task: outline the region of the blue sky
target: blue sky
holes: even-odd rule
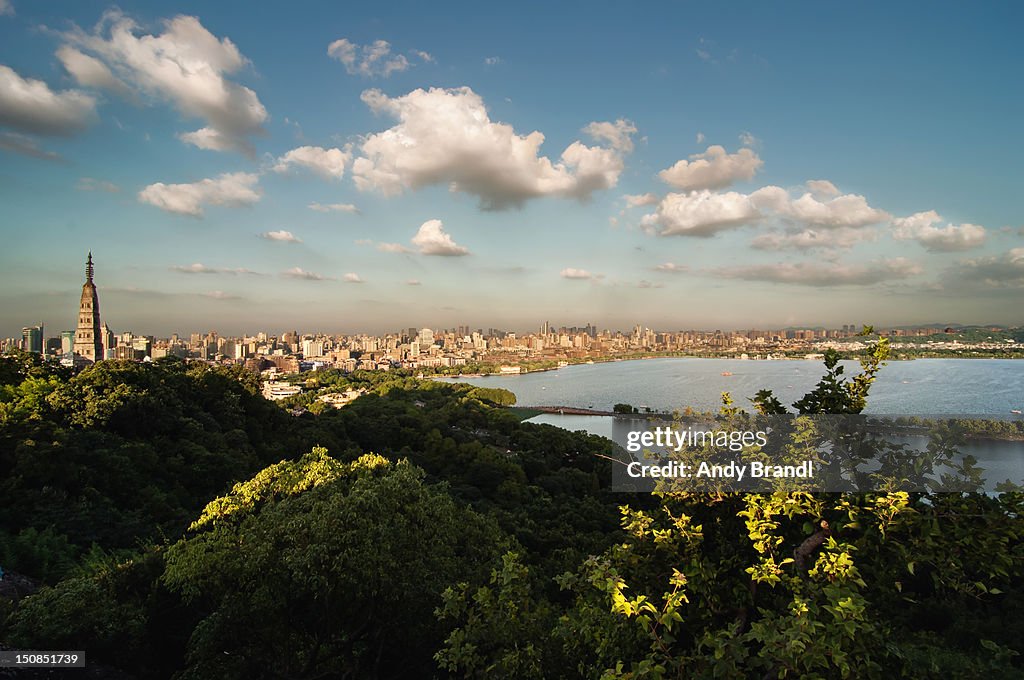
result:
[[[193,330],[377,332],[409,326],[534,328],[543,323],[672,329],[943,322],[1020,324],[1024,269],[1020,120],[1024,119],[1024,49],[1015,33],[1024,12],[1016,3],[650,3],[637,7],[595,2],[480,7],[479,3],[389,3],[385,11],[346,3],[107,3],[0,1],[0,231],[4,244],[0,274],[0,337],[43,320],[52,332],[72,327],[86,250],[95,253],[103,319],[116,331],[163,334]]]

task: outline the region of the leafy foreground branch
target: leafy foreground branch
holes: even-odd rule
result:
[[[1020,607],[1024,560],[1021,494],[911,494],[904,491],[867,494],[715,494],[666,491],[652,510],[620,508],[625,539],[557,578],[561,599],[538,607],[536,589],[515,555],[508,555],[488,586],[472,591],[463,586],[447,591],[440,615],[458,624],[437,658],[442,667],[466,677],[733,678],[998,677],[1019,677]],[[863,411],[872,382],[889,354],[885,339],[879,339],[867,351],[860,374],[846,379],[835,352],[825,356],[826,374],[814,389],[793,405],[799,414],[854,414]],[[751,399],[760,414],[785,414],[786,408],[767,390]],[[727,418],[741,415],[726,393],[722,413]]]

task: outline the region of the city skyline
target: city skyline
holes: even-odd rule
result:
[[[545,321],[532,329],[477,326],[473,324],[460,324],[456,326],[409,326],[378,332],[361,331],[334,333],[316,328],[299,330],[267,329],[222,333],[214,327],[203,332],[192,329],[161,335],[129,328],[115,334],[106,323],[101,323],[98,289],[94,282],[95,267],[91,250],[87,255],[76,331],[59,331],[58,336],[46,337],[45,322],[22,328],[22,350],[50,354],[46,346],[51,342],[60,342],[63,357],[75,355],[91,363],[100,358],[115,358],[109,355],[120,338],[129,343],[134,339],[152,340],[174,343],[189,337],[192,345],[204,338],[272,340],[276,338],[310,339],[369,338],[397,338],[437,333],[454,338],[492,339],[518,335],[526,339],[586,335],[590,338],[653,335],[679,335],[694,339],[714,339],[724,332],[730,339],[733,334],[751,339],[769,340],[773,339],[824,340],[857,336],[866,325],[845,322],[841,328],[818,324],[782,327],[776,324],[761,327],[711,328],[649,327],[639,322],[629,329],[602,327],[589,322],[582,325]],[[897,336],[940,333],[973,326],[958,324],[932,323],[913,325],[893,325],[888,328],[878,328],[875,332]],[[980,324],[972,327],[1008,330],[1017,329],[996,324]],[[17,342],[17,337],[7,337],[5,343]]]
[[[68,3],[45,7],[0,0],[0,229],[4,243],[0,338],[42,321],[55,333],[73,329],[84,253],[96,254],[103,320],[111,329],[163,336],[203,328],[230,334],[311,328],[328,333],[382,333],[405,327],[534,329],[542,322],[619,329],[837,327],[855,320],[877,325],[1022,324],[1018,301],[1024,289],[1024,222],[1014,193],[1021,179],[1015,140],[1024,94],[1003,82],[1024,64],[1024,50],[1012,33],[1020,8],[936,4],[927,13],[877,4],[844,8],[805,4],[672,7],[644,20],[643,38],[631,35],[609,5],[547,9],[542,21],[528,10],[467,11],[459,29],[429,8],[409,4],[385,17],[366,9],[300,5],[249,15],[241,4]]]
[[[917,355],[1018,355],[1019,329],[931,327],[876,329],[846,323],[840,328],[710,330],[706,329],[653,329],[638,323],[629,330],[600,328],[589,322],[583,327],[543,323],[534,330],[476,329],[466,323],[455,328],[408,327],[379,334],[332,334],[314,330],[225,334],[216,331],[175,333],[164,337],[127,330],[116,334],[100,318],[100,300],[95,281],[95,267],[91,251],[87,255],[76,331],[61,331],[59,336],[46,338],[45,323],[22,328],[22,338],[0,338],[0,353],[20,349],[71,367],[80,367],[104,360],[150,361],[169,357],[238,366],[262,375],[290,374],[330,367],[350,373],[356,370],[483,370],[485,365],[501,373],[518,373],[539,361],[546,368],[574,363],[684,354],[695,356],[730,356],[741,359],[822,358],[822,350],[859,351],[867,348],[863,336],[876,333],[896,339],[892,350],[908,350]],[[265,397],[276,400],[296,395],[302,388],[271,382],[265,385]]]

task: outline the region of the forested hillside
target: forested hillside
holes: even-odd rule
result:
[[[73,375],[20,353],[0,359],[0,568],[35,580],[41,587],[33,596],[0,598],[0,645],[22,649],[84,649],[89,660],[140,678],[472,678],[1021,677],[1024,633],[1024,497],[1019,493],[910,493],[893,484],[873,494],[622,494],[610,490],[615,445],[598,437],[522,422],[506,408],[510,394],[380,373],[323,377],[367,392],[342,409],[290,410],[262,399],[251,373],[171,360],[141,363],[106,361]],[[872,378],[886,356],[884,342],[875,345],[861,378],[849,378],[829,356],[819,386],[793,407],[801,413],[858,413],[867,401]],[[787,409],[764,391],[752,403],[763,414]]]

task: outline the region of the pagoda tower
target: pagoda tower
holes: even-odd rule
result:
[[[98,296],[96,287],[93,281],[94,269],[91,252],[89,252],[86,267],[86,281],[83,286],[82,290],[78,320],[73,349],[74,353],[92,362],[104,359]]]

